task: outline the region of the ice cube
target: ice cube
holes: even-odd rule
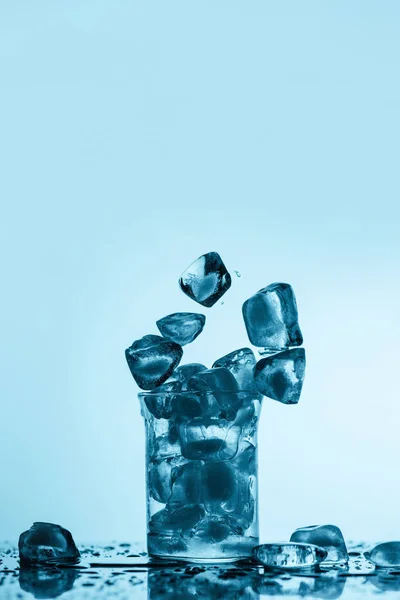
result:
[[[179,442],[177,436],[172,439],[170,433],[166,433],[162,435],[155,438],[154,442],[150,445],[151,453],[150,458],[153,462],[163,460],[167,458],[175,458],[180,456],[180,447]]]
[[[383,568],[400,567],[400,541],[392,541],[379,544],[370,551],[364,553],[366,558],[379,567]]]
[[[335,563],[341,563],[348,562],[348,555],[346,545],[342,533],[339,528],[333,525],[315,525],[299,528],[291,535],[290,541],[316,545],[324,548],[328,553],[324,562]]]
[[[193,461],[183,465],[175,467],[172,471],[171,479],[172,483],[172,493],[169,499],[167,508],[173,511],[186,505],[192,504],[201,505],[202,492],[201,485],[201,462]]]
[[[150,390],[159,386],[165,382],[170,377],[182,358],[183,352],[181,346],[160,336],[148,335],[134,342],[125,352],[126,359],[131,372],[138,386],[143,389]]]
[[[254,486],[255,480],[248,471],[239,469],[236,464],[237,458],[233,461],[211,462],[205,464],[202,469],[202,479],[203,499],[207,510],[212,514],[217,515],[226,519],[231,529],[237,533],[243,534],[251,524],[254,516],[254,499],[252,493],[252,487]]]
[[[243,316],[249,339],[254,346],[267,348],[271,351],[279,351],[292,346],[299,346],[304,342],[298,322],[298,314],[295,296],[292,287],[285,283],[274,283],[260,290],[243,304]]]
[[[48,562],[60,562],[73,563],[78,561],[80,554],[69,531],[59,525],[45,522],[35,522],[30,529],[22,533],[19,538],[19,553],[21,565],[40,564],[44,564]]]
[[[172,414],[172,409],[173,391],[179,391],[181,386],[180,382],[175,380],[170,380],[152,390],[150,394],[145,394],[141,397],[149,412],[157,419],[169,419]]]
[[[163,460],[155,462],[151,465],[148,474],[148,483],[150,495],[157,501],[164,504],[167,503],[171,495],[172,487],[171,474],[174,467],[171,459],[168,458]]]
[[[204,508],[200,505],[188,505],[171,511],[167,509],[163,509],[154,514],[151,518],[149,524],[149,529],[151,533],[170,534],[176,533],[178,532],[186,534],[192,530],[203,517],[205,513]]]
[[[266,567],[274,569],[286,570],[316,567],[319,564],[326,558],[327,554],[326,550],[317,546],[309,544],[304,544],[289,542],[275,543],[264,544],[257,546],[253,549],[253,554],[254,558],[262,563]]]
[[[219,542],[225,539],[233,533],[233,532],[227,520],[218,516],[212,515],[210,516],[206,515],[197,526],[195,532],[195,537],[209,543]]]
[[[196,374],[202,371],[207,370],[207,367],[199,363],[189,363],[184,365],[179,366],[174,372],[174,378],[178,380],[181,383],[183,391],[187,389],[187,384],[191,377]]]
[[[223,367],[229,370],[235,378],[238,384],[240,390],[254,390],[255,388],[253,373],[256,363],[256,359],[251,349],[247,348],[242,348],[232,352],[216,360],[212,366],[214,368]]]
[[[302,348],[294,348],[296,349],[287,350],[262,359],[256,364],[254,375],[256,385],[259,392],[268,397],[278,401],[284,404],[297,404],[299,400],[304,380],[306,359],[305,358],[305,350]]]
[[[201,256],[188,267],[180,277],[179,284],[183,292],[193,300],[206,307],[212,307],[225,293],[231,287],[231,277],[226,268],[219,254],[215,252],[210,252]]]
[[[188,382],[188,389],[201,392],[211,392],[217,403],[210,407],[211,411],[209,414],[215,414],[222,411],[221,417],[230,419],[234,419],[237,410],[240,406],[242,401],[238,393],[239,389],[235,378],[228,369],[221,367],[201,371],[192,376]]]
[[[187,391],[174,395],[172,402],[173,410],[173,415],[184,418],[192,418],[201,416],[203,413],[203,404],[201,394],[196,394],[196,393]]]
[[[178,431],[183,456],[188,459],[193,460],[228,460],[233,458],[237,454],[241,428],[229,422],[212,419],[195,418],[187,423],[183,422],[179,424]]]
[[[204,327],[206,319],[205,315],[196,313],[183,312],[171,314],[157,321],[156,324],[163,337],[180,345],[183,346],[194,341],[202,331]]]

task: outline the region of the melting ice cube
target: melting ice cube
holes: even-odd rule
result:
[[[303,348],[298,348],[289,350],[261,359],[256,365],[254,373],[255,383],[259,392],[268,397],[285,404],[296,404],[299,400],[303,384],[305,372],[305,352]]]
[[[183,312],[181,313],[175,313],[164,317],[156,322],[158,328],[163,337],[176,343],[183,346],[194,341],[202,331],[204,327],[206,319],[204,314]]]
[[[315,526],[310,526],[299,528],[292,534],[290,541],[316,545],[325,549],[328,553],[325,562],[338,563],[348,562],[348,555],[346,545],[342,533],[339,528],[333,525],[313,525]]]
[[[295,297],[292,287],[285,283],[274,283],[262,289],[254,295],[243,304],[243,316],[249,339],[254,346],[267,348],[271,351],[278,351],[293,346],[299,346],[304,342],[298,322],[298,315]]]
[[[383,568],[400,567],[400,541],[392,541],[379,544],[370,551],[365,553],[366,558],[372,562],[377,566]]]
[[[204,306],[211,307],[220,299],[231,286],[231,277],[226,268],[219,254],[215,252],[210,252],[201,256],[188,267],[180,277],[179,284],[183,292],[192,299]]]
[[[125,352],[126,359],[132,375],[139,387],[146,390],[150,390],[161,385],[170,377],[182,358],[183,352],[181,346],[160,336],[148,335],[134,342]]]
[[[21,565],[26,565],[38,563],[43,564],[47,562],[75,562],[79,559],[80,555],[70,532],[59,525],[43,522],[35,522],[30,529],[21,534],[19,540],[19,553]]]
[[[229,370],[235,378],[239,386],[239,390],[251,390],[255,389],[253,374],[254,368],[256,364],[256,359],[251,349],[247,348],[241,348],[230,353],[216,360],[212,366],[214,368],[223,367]]]
[[[264,544],[257,546],[253,549],[253,556],[265,566],[270,568],[287,570],[294,569],[315,567],[325,559],[327,555],[327,551],[317,546],[309,544],[304,544],[287,542],[279,543]]]

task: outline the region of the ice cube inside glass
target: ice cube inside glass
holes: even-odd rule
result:
[[[222,408],[212,391],[175,392],[171,390],[163,393],[157,392],[157,402],[168,406],[168,411],[150,412],[152,392],[139,393],[146,432],[147,540],[149,554],[159,558],[178,559],[193,562],[227,562],[249,558],[253,547],[258,544],[257,467],[257,429],[261,406],[262,396],[256,391],[227,391]],[[226,410],[226,402],[231,402],[232,410]],[[191,410],[181,409],[190,405]],[[167,419],[158,415],[168,415]]]

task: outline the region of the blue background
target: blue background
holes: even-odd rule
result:
[[[179,289],[176,281],[185,267],[203,252],[218,250],[229,269],[241,272],[224,301],[208,311],[206,331],[185,353],[185,361],[211,362],[225,353],[248,343],[240,311],[242,301],[273,280],[291,282],[296,292],[309,363],[300,405],[292,407],[265,400],[260,428],[260,511],[262,540],[287,538],[295,527],[331,521],[341,527],[347,539],[395,539],[400,537],[398,464],[399,448],[398,340],[399,336],[399,112],[400,4],[394,0],[279,1],[255,0],[150,1],[14,0],[0,5],[1,130],[0,135],[1,258],[1,411],[0,428],[1,488],[0,535],[13,540],[35,520],[49,520],[69,527],[78,541],[145,538],[144,439],[135,386],[122,352],[137,336],[156,331],[155,320],[170,312],[198,309]]]

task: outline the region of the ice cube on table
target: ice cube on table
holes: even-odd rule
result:
[[[183,346],[194,341],[202,331],[204,327],[206,319],[205,315],[197,313],[179,312],[181,313],[174,313],[164,317],[156,322],[158,328],[163,337],[176,343]]]
[[[80,556],[79,550],[77,548],[70,532],[59,525],[45,522],[35,522],[30,529],[22,533],[19,538],[19,547],[20,565],[44,564],[49,562],[72,563],[77,562]]]
[[[188,382],[187,386],[189,390],[201,392],[210,392],[215,399],[216,403],[214,406],[210,405],[210,414],[214,414],[222,412],[222,417],[231,418],[233,419],[242,401],[238,393],[239,388],[235,378],[228,369],[221,367],[201,371],[192,376]]]
[[[400,541],[392,541],[379,544],[369,551],[364,553],[365,557],[377,566],[377,567],[384,568],[400,567]]]
[[[327,552],[327,556],[324,562],[335,563],[347,563],[349,558],[344,538],[341,531],[337,526],[331,525],[315,525],[299,528],[291,535],[290,541],[316,545],[324,548]]]
[[[241,348],[230,353],[216,360],[212,366],[212,368],[222,367],[228,369],[236,379],[240,390],[254,390],[255,388],[253,373],[256,362],[254,354],[250,348]]]
[[[161,385],[170,377],[182,358],[183,352],[181,346],[160,336],[148,335],[134,342],[125,352],[127,362],[132,375],[140,388],[146,390],[151,390]]]
[[[226,268],[219,254],[215,252],[210,252],[201,256],[195,261],[184,271],[179,280],[179,284],[183,292],[193,300],[206,307],[212,307],[225,293],[231,287],[231,277]]]
[[[298,314],[296,300],[292,287],[285,283],[273,283],[260,290],[243,304],[243,316],[249,339],[252,344],[257,347],[263,347],[273,352],[294,346],[299,346],[304,342],[298,322]]]
[[[317,546],[309,544],[304,544],[289,542],[281,543],[270,543],[257,546],[253,549],[253,555],[255,559],[259,561],[267,568],[285,570],[308,568],[316,567],[319,564],[326,558],[327,554],[326,550]]]
[[[295,348],[278,353],[268,357],[264,358],[257,362],[254,372],[255,383],[258,390],[261,394],[284,404],[297,404],[300,398],[302,388],[305,374],[305,364],[306,366],[305,351],[303,348]]]

